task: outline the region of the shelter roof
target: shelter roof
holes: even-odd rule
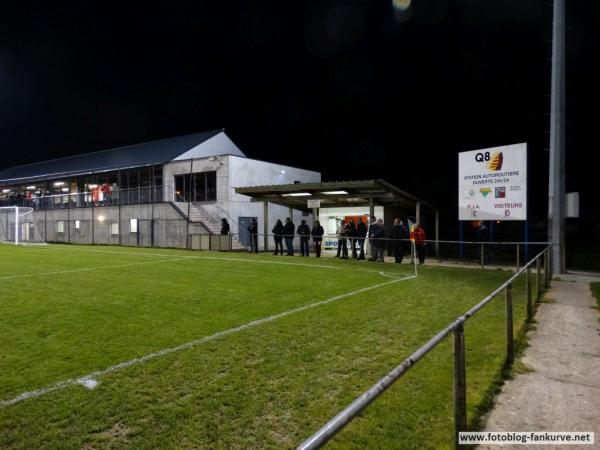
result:
[[[434,206],[400,189],[383,179],[372,179],[370,180],[342,181],[334,181],[315,183],[308,183],[243,187],[235,188],[236,193],[252,197],[252,201],[266,201],[276,204],[297,209],[307,209],[307,199],[320,200],[320,208],[331,207],[360,206],[370,205],[371,199],[375,205],[389,205],[411,207],[415,206],[418,201],[423,206],[435,210]]]

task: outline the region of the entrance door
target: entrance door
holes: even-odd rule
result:
[[[243,246],[247,247],[251,247],[250,236],[248,232],[248,228],[251,224],[251,220],[253,219],[257,220],[257,217],[238,217],[238,225],[239,241]]]

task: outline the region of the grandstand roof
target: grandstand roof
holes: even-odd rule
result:
[[[245,156],[227,137],[223,129],[218,129],[204,132],[104,150],[100,151],[17,166],[0,171],[0,184],[12,184],[31,181],[56,178],[67,175],[73,176],[89,173],[137,167],[156,164],[163,164],[185,156],[189,153],[189,157],[200,158],[230,154],[238,156]],[[226,145],[200,145],[221,134],[227,139]]]

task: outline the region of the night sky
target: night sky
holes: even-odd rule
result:
[[[153,6],[148,2],[58,4],[40,1],[14,2],[16,9],[4,9],[0,21],[0,168],[25,163],[223,127],[247,156],[321,171],[325,180],[348,180],[380,177],[441,207],[452,220],[456,220],[457,152],[525,141],[529,143],[529,181],[531,218],[546,215],[552,8],[549,1],[511,0],[414,0],[408,12],[393,9],[392,1],[251,2],[196,2],[171,1]],[[567,191],[581,191],[583,212],[590,215],[600,202],[595,198],[596,156],[600,136],[598,83],[600,72],[600,1],[569,0],[567,23]]]

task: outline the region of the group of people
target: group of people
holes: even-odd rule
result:
[[[272,231],[274,237],[275,247],[274,255],[284,255],[282,242],[285,241],[286,247],[286,251],[285,256],[294,256],[293,240],[296,233],[300,238],[300,254],[304,257],[308,257],[310,252],[310,239],[312,238],[314,250],[316,257],[321,257],[322,241],[324,233],[324,229],[316,219],[311,230],[308,224],[303,219],[297,229],[289,216],[284,224],[278,219]]]
[[[416,223],[411,233],[401,219],[395,218],[389,237],[387,236],[383,220],[371,217],[369,227],[361,219],[356,224],[353,219],[340,220],[336,233],[338,241],[336,258],[348,259],[348,242],[350,246],[352,259],[365,260],[364,246],[366,237],[372,250],[369,261],[383,262],[386,249],[389,243],[396,263],[402,263],[407,247],[410,254],[410,240],[414,240],[419,263],[423,264],[425,260],[426,235],[424,229]]]
[[[417,223],[410,231],[400,218],[395,219],[389,236],[387,236],[383,220],[371,216],[369,226],[363,220],[341,219],[336,231],[337,243],[337,250],[336,257],[343,259],[349,259],[349,244],[351,251],[351,257],[360,260],[365,260],[365,240],[368,239],[371,250],[369,261],[383,262],[385,253],[389,243],[396,263],[402,263],[406,251],[410,252],[410,240],[414,241],[417,257],[421,265],[425,262],[426,246],[426,235],[424,229]],[[275,246],[274,255],[284,255],[283,243],[285,242],[286,250],[285,256],[294,256],[293,240],[296,234],[300,237],[300,255],[308,258],[310,251],[310,241],[312,237],[312,244],[316,258],[321,256],[324,229],[317,219],[311,229],[304,219],[297,229],[289,216],[284,223],[278,219],[272,230]],[[250,239],[250,252],[258,253],[258,225],[254,217],[247,229]],[[230,234],[230,227],[226,219],[222,219],[222,225],[221,234]]]

